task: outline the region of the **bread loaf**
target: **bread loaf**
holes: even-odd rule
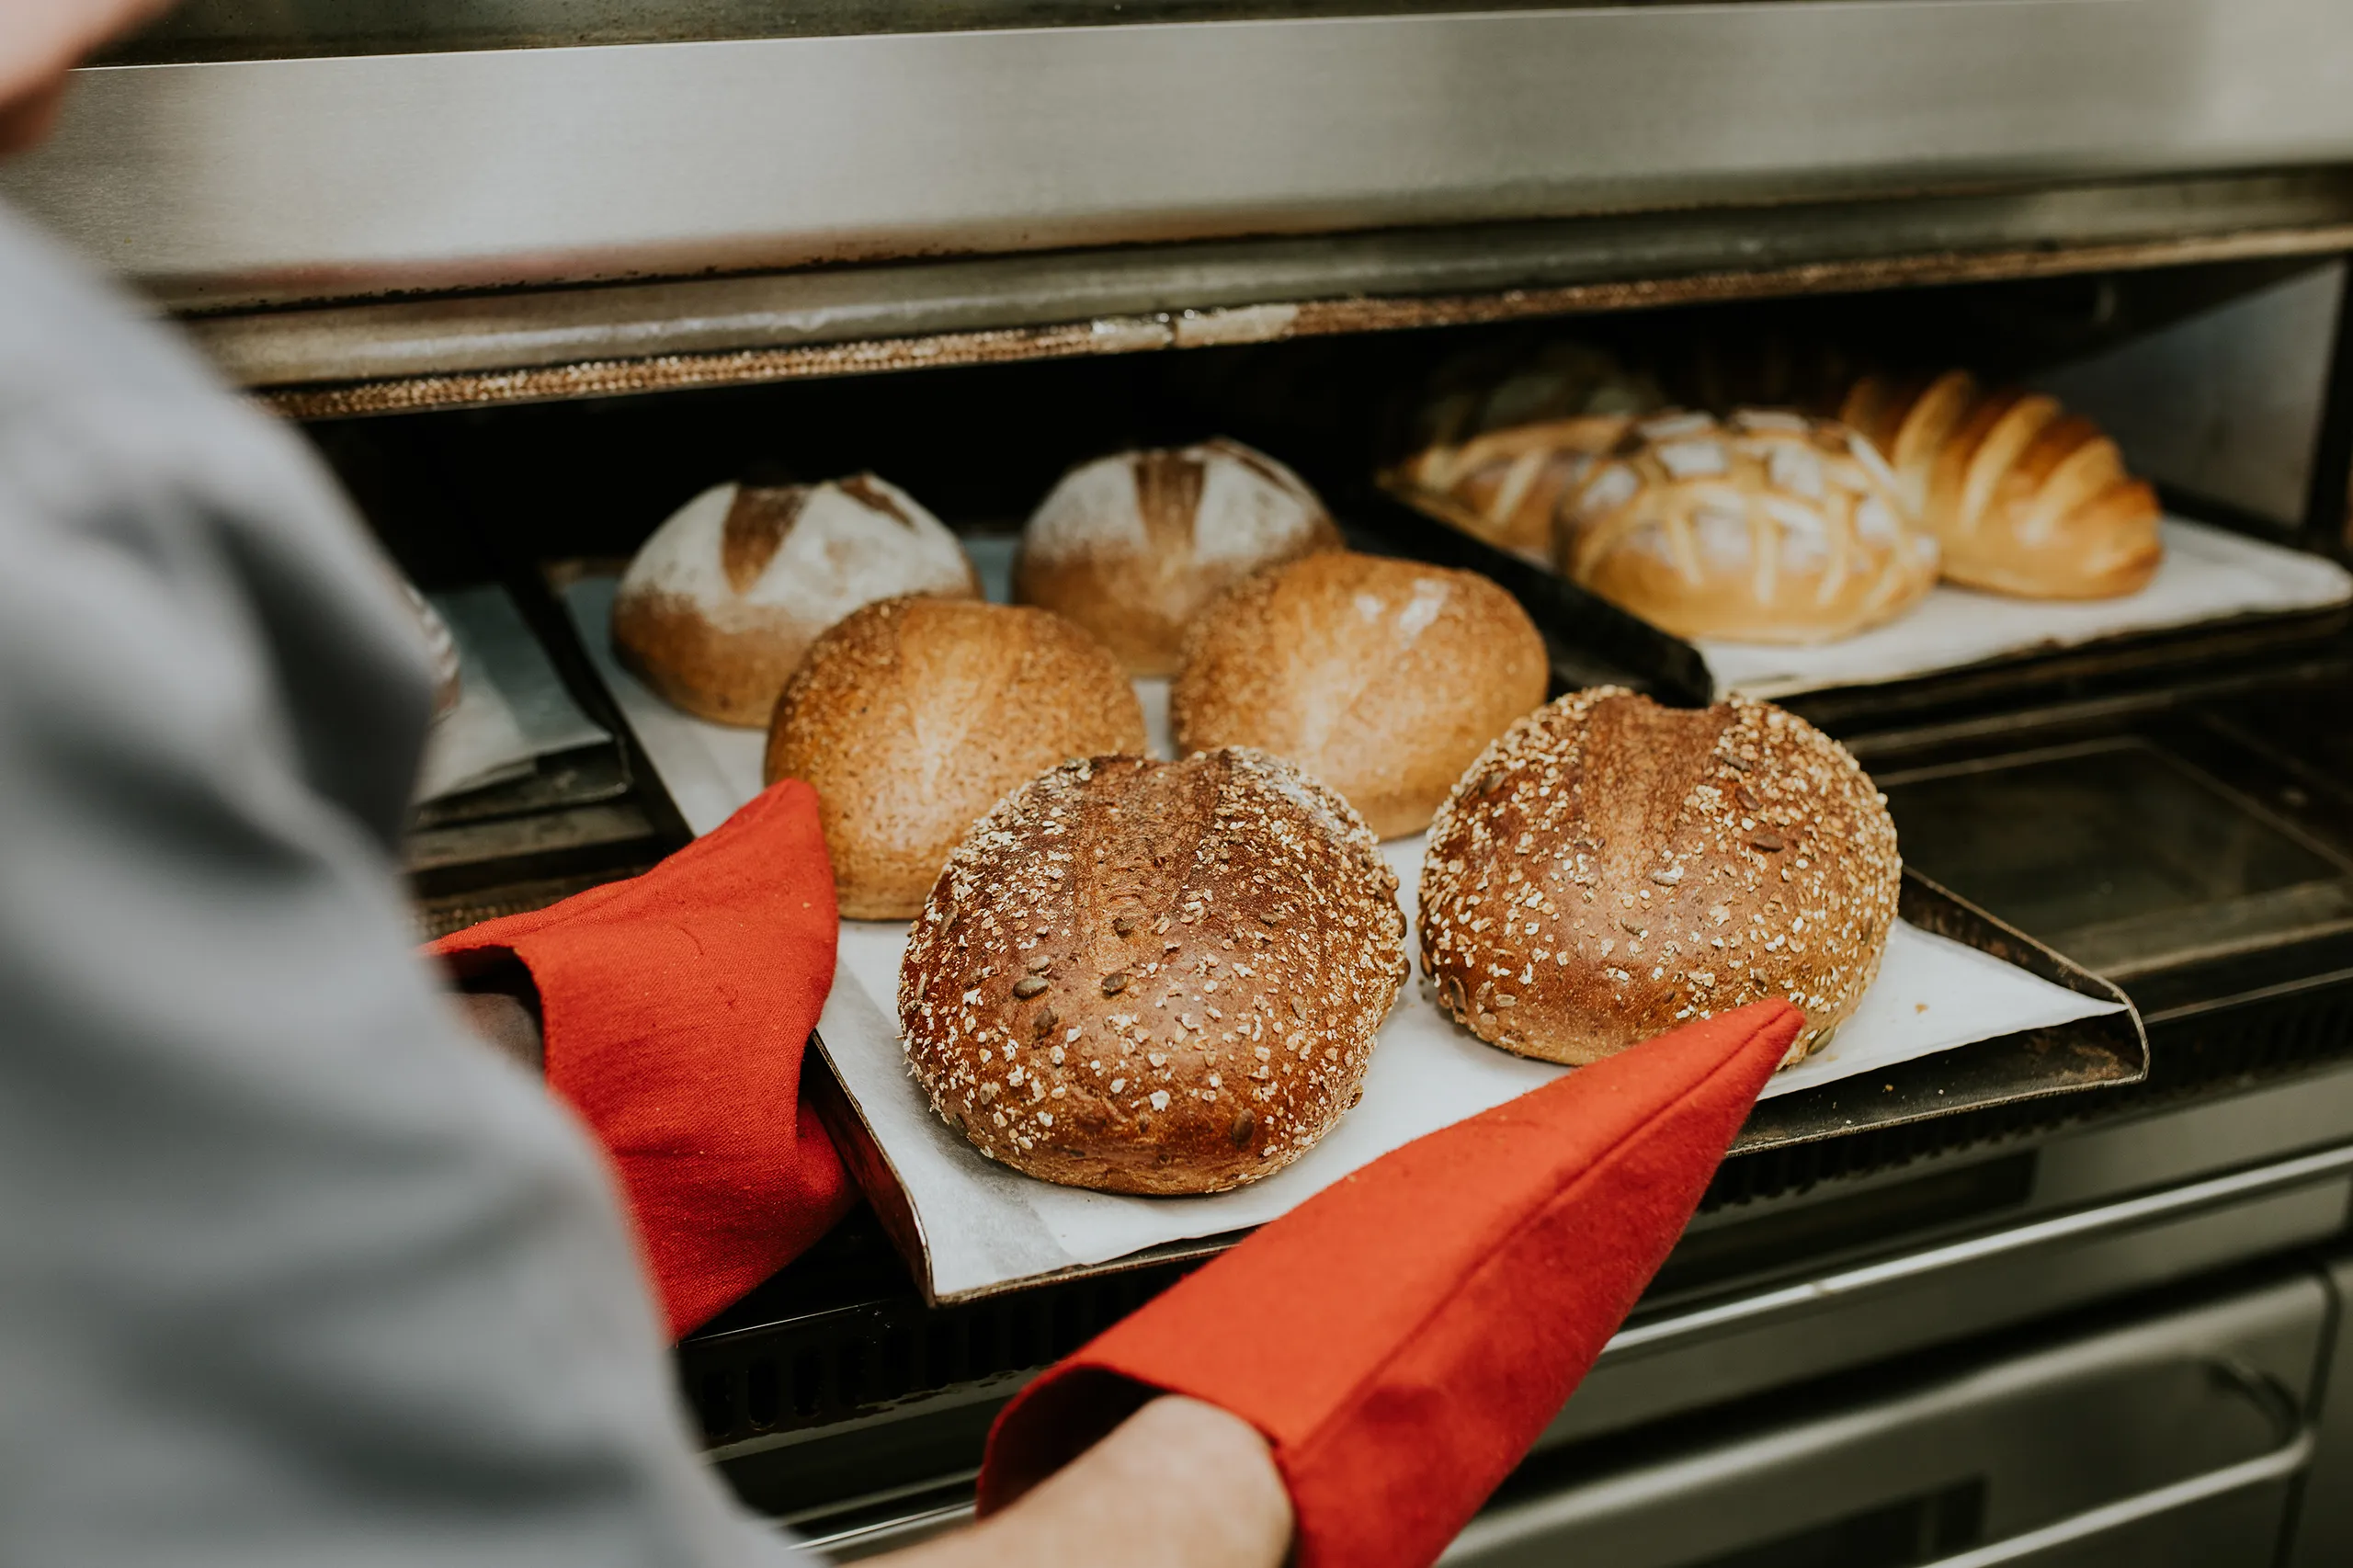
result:
[[[448,623],[426,597],[404,577],[395,580],[415,618],[430,659],[434,683],[433,720],[438,722],[455,710],[463,696],[462,668],[455,637]]]
[[[612,634],[620,661],[673,705],[716,722],[754,728],[767,723],[779,692],[815,636],[859,606],[900,594],[977,597],[978,580],[954,535],[904,492],[871,474],[862,474],[821,484],[762,488],[726,483],[705,491],[668,518],[642,547],[621,580],[613,604]]]
[[[1541,637],[1515,599],[1483,576],[1411,562],[1335,551],[1260,572],[1226,594],[1193,626],[1171,695],[1171,721],[1180,752],[1244,744],[1284,757],[1341,793],[1381,838],[1419,833],[1471,760],[1506,726],[1543,701],[1550,667]]]
[[[1721,424],[1704,414],[1665,414],[1631,426],[1610,452],[1589,465],[1561,507],[1555,537],[1556,563],[1565,576],[1678,636],[1780,643],[1815,643],[1848,636],[1902,614],[1927,592],[1937,577],[1937,543],[1908,523],[1885,464],[1869,444],[1838,424],[1778,412],[1745,409]]]
[[[2066,413],[2052,397],[2014,390],[1984,392],[1966,371],[1953,370],[1929,381],[1904,382],[1865,377],[1847,396],[1844,416],[1888,456],[1906,510],[1940,540],[1945,578],[1965,585],[2028,597],[2097,598],[2130,594],[2146,585],[2163,561],[2159,502],[2152,486],[2128,474],[2120,449],[2091,420]]]
[[[1316,494],[1285,466],[1236,442],[1219,438],[1178,449],[1128,451],[1086,463],[1064,476],[1029,520],[1022,536],[1015,574],[1016,598],[1063,614],[1098,636],[1133,676],[1166,676],[1176,670],[1185,627],[1226,586],[1262,567],[1341,544],[1339,534]]]
[[[1046,612],[970,600],[902,597],[858,608],[818,638],[776,702],[764,764],[767,780],[798,777],[814,787],[843,916],[905,920],[915,914],[955,846],[975,821],[1017,786],[1067,758],[1144,749],[1145,731],[1135,690],[1106,650],[1081,630]]]
[[[1472,437],[1458,446],[1428,448],[1382,479],[1385,485],[1404,500],[1480,538],[1540,564],[1551,565],[1559,509],[1599,456],[1614,449],[1632,420],[1623,415],[1583,415],[1513,426]]]
[[[1646,377],[1630,374],[1612,354],[1591,345],[1566,342],[1552,344],[1532,358],[1501,367],[1465,361],[1446,368],[1416,422],[1416,450],[1381,477],[1393,493],[1490,541],[1543,564],[1552,561],[1554,509],[1588,459],[1611,448],[1631,419],[1661,407],[1659,389]]]
[[[1767,997],[1788,998],[1807,1015],[1789,1061],[1811,1052],[1846,1019],[1875,977],[1898,904],[1902,867],[1885,800],[1842,746],[1802,720],[1765,703],[1739,699],[1698,710],[1670,710],[1617,687],[1573,692],[1511,727],[1474,765],[1433,823],[1418,892],[1422,968],[1447,1010],[1480,1038],[1519,1054],[1582,1065],[1685,1022]]]
[[[1284,762],[1234,748],[1166,764],[1121,756],[1066,764],[1010,795],[959,846],[915,922],[900,971],[899,1014],[911,1067],[937,1109],[985,1155],[1047,1181],[1132,1194],[1219,1192],[1275,1173],[1307,1150],[1357,1101],[1374,1038],[1407,971],[1395,878],[1345,801]]]

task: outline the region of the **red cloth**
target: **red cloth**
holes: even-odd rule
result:
[[[487,921],[433,944],[442,956],[505,949],[529,970],[540,995],[548,1082],[589,1122],[617,1168],[674,1336],[696,1327],[811,1245],[851,1207],[855,1193],[831,1142],[799,1093],[803,1051],[833,978],[838,926],[833,880],[812,789],[792,779],[769,788],[719,828],[637,878],[598,887],[538,912]]]
[[[1558,1412],[1674,1244],[1757,1094],[1802,1025],[1795,1007],[1769,1001],[1688,1026],[1392,1153],[1271,1223],[1033,1381],[997,1420],[979,1484],[983,1513],[1002,1507],[1086,1448],[1158,1391],[1188,1394],[1238,1414],[1266,1436],[1294,1504],[1297,1568],[1414,1568],[1433,1562]]]

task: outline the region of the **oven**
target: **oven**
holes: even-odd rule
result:
[[[306,431],[414,579],[456,608],[478,659],[527,665],[567,711],[516,718],[538,745],[422,805],[407,852],[420,931],[442,932],[639,870],[688,839],[688,823],[565,612],[565,585],[630,552],[670,508],[715,478],[882,472],[972,540],[1004,539],[1070,462],[1117,447],[1228,433],[1285,458],[1325,492],[1358,544],[1490,569],[1541,613],[1558,687],[1615,678],[1672,695],[1688,670],[1655,642],[1579,627],[1552,585],[1400,508],[1374,484],[1411,393],[1449,362],[1576,339],[1654,366],[1686,401],[1791,399],[1857,356],[1958,363],[2053,391],[2102,423],[2178,515],[2317,559],[2345,559],[2353,438],[2353,20],[2329,0],[1753,0],[1718,5],[1090,4],[650,7],[626,0],[253,8],[194,0],[82,80],[58,140],[6,177],[6,191],[178,316],[225,375]],[[2147,1035],[2140,1080],[1949,1099],[1935,1074],[1905,1079],[1901,1116],[1851,1096],[1797,1135],[1727,1160],[1680,1245],[1586,1381],[1449,1561],[1728,1568],[1790,1564],[2335,1563],[2353,1550],[2353,643],[2341,610],[2234,619],[1787,699],[1846,743],[1890,796],[1908,863],[1984,915],[2122,988]],[[677,1348],[679,1384],[715,1462],[744,1499],[847,1560],[965,1519],[987,1423],[1029,1375],[1177,1278],[1211,1247],[961,1301],[927,1303],[881,1221],[868,1210]]]

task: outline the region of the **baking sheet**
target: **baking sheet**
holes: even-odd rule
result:
[[[1895,621],[1839,642],[1796,648],[1708,640],[1696,641],[1720,697],[1735,692],[1757,698],[1774,698],[1848,686],[1883,684],[1991,660],[2252,614],[2282,614],[2320,609],[2353,601],[2353,575],[2332,561],[2170,515],[2160,523],[2167,557],[2150,585],[2136,594],[2110,600],[2068,602],[2021,599],[1939,584],[1912,612]]]
[[[1134,1198],[1053,1187],[985,1160],[935,1116],[907,1070],[895,1022],[896,971],[908,928],[902,923],[844,922],[835,982],[819,1022],[819,1040],[846,1094],[889,1165],[922,1233],[929,1294],[946,1300],[1187,1239],[1220,1234],[1270,1221],[1382,1153],[1552,1080],[1567,1069],[1515,1057],[1482,1043],[1445,1017],[1418,979],[1410,981],[1375,1044],[1362,1103],[1309,1153],[1271,1178],[1232,1193],[1188,1199]],[[2122,1010],[2119,1004],[2076,994],[1961,944],[1900,924],[1892,934],[1880,977],[1831,1044],[1768,1085],[1767,1096],[1787,1095],[1976,1041]],[[566,589],[566,604],[596,666],[694,832],[706,832],[759,790],[763,736],[694,721],[669,707],[618,667],[607,631],[612,580],[589,578]],[[1424,841],[1419,835],[1383,846],[1411,919]],[[1166,751],[1165,681],[1139,682],[1156,750]]]
[[[420,803],[509,781],[531,773],[538,758],[607,742],[610,735],[580,710],[508,594],[495,584],[426,595],[451,631],[460,667],[460,694],[458,705],[429,730],[414,800]]]

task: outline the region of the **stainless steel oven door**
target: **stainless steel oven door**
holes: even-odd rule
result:
[[[2328,1293],[2315,1277],[2302,1276],[2222,1300],[2059,1342],[1772,1422],[1697,1447],[1682,1443],[1659,1460],[1593,1478],[1591,1448],[1575,1451],[1581,1473],[1545,1492],[1525,1476],[1460,1538],[1446,1562],[1485,1568],[1602,1562],[1616,1568],[1789,1568],[1802,1563],[1990,1568],[1994,1564],[2211,1565],[2273,1562],[2296,1483],[2314,1446],[2304,1411],[2328,1317]]]

